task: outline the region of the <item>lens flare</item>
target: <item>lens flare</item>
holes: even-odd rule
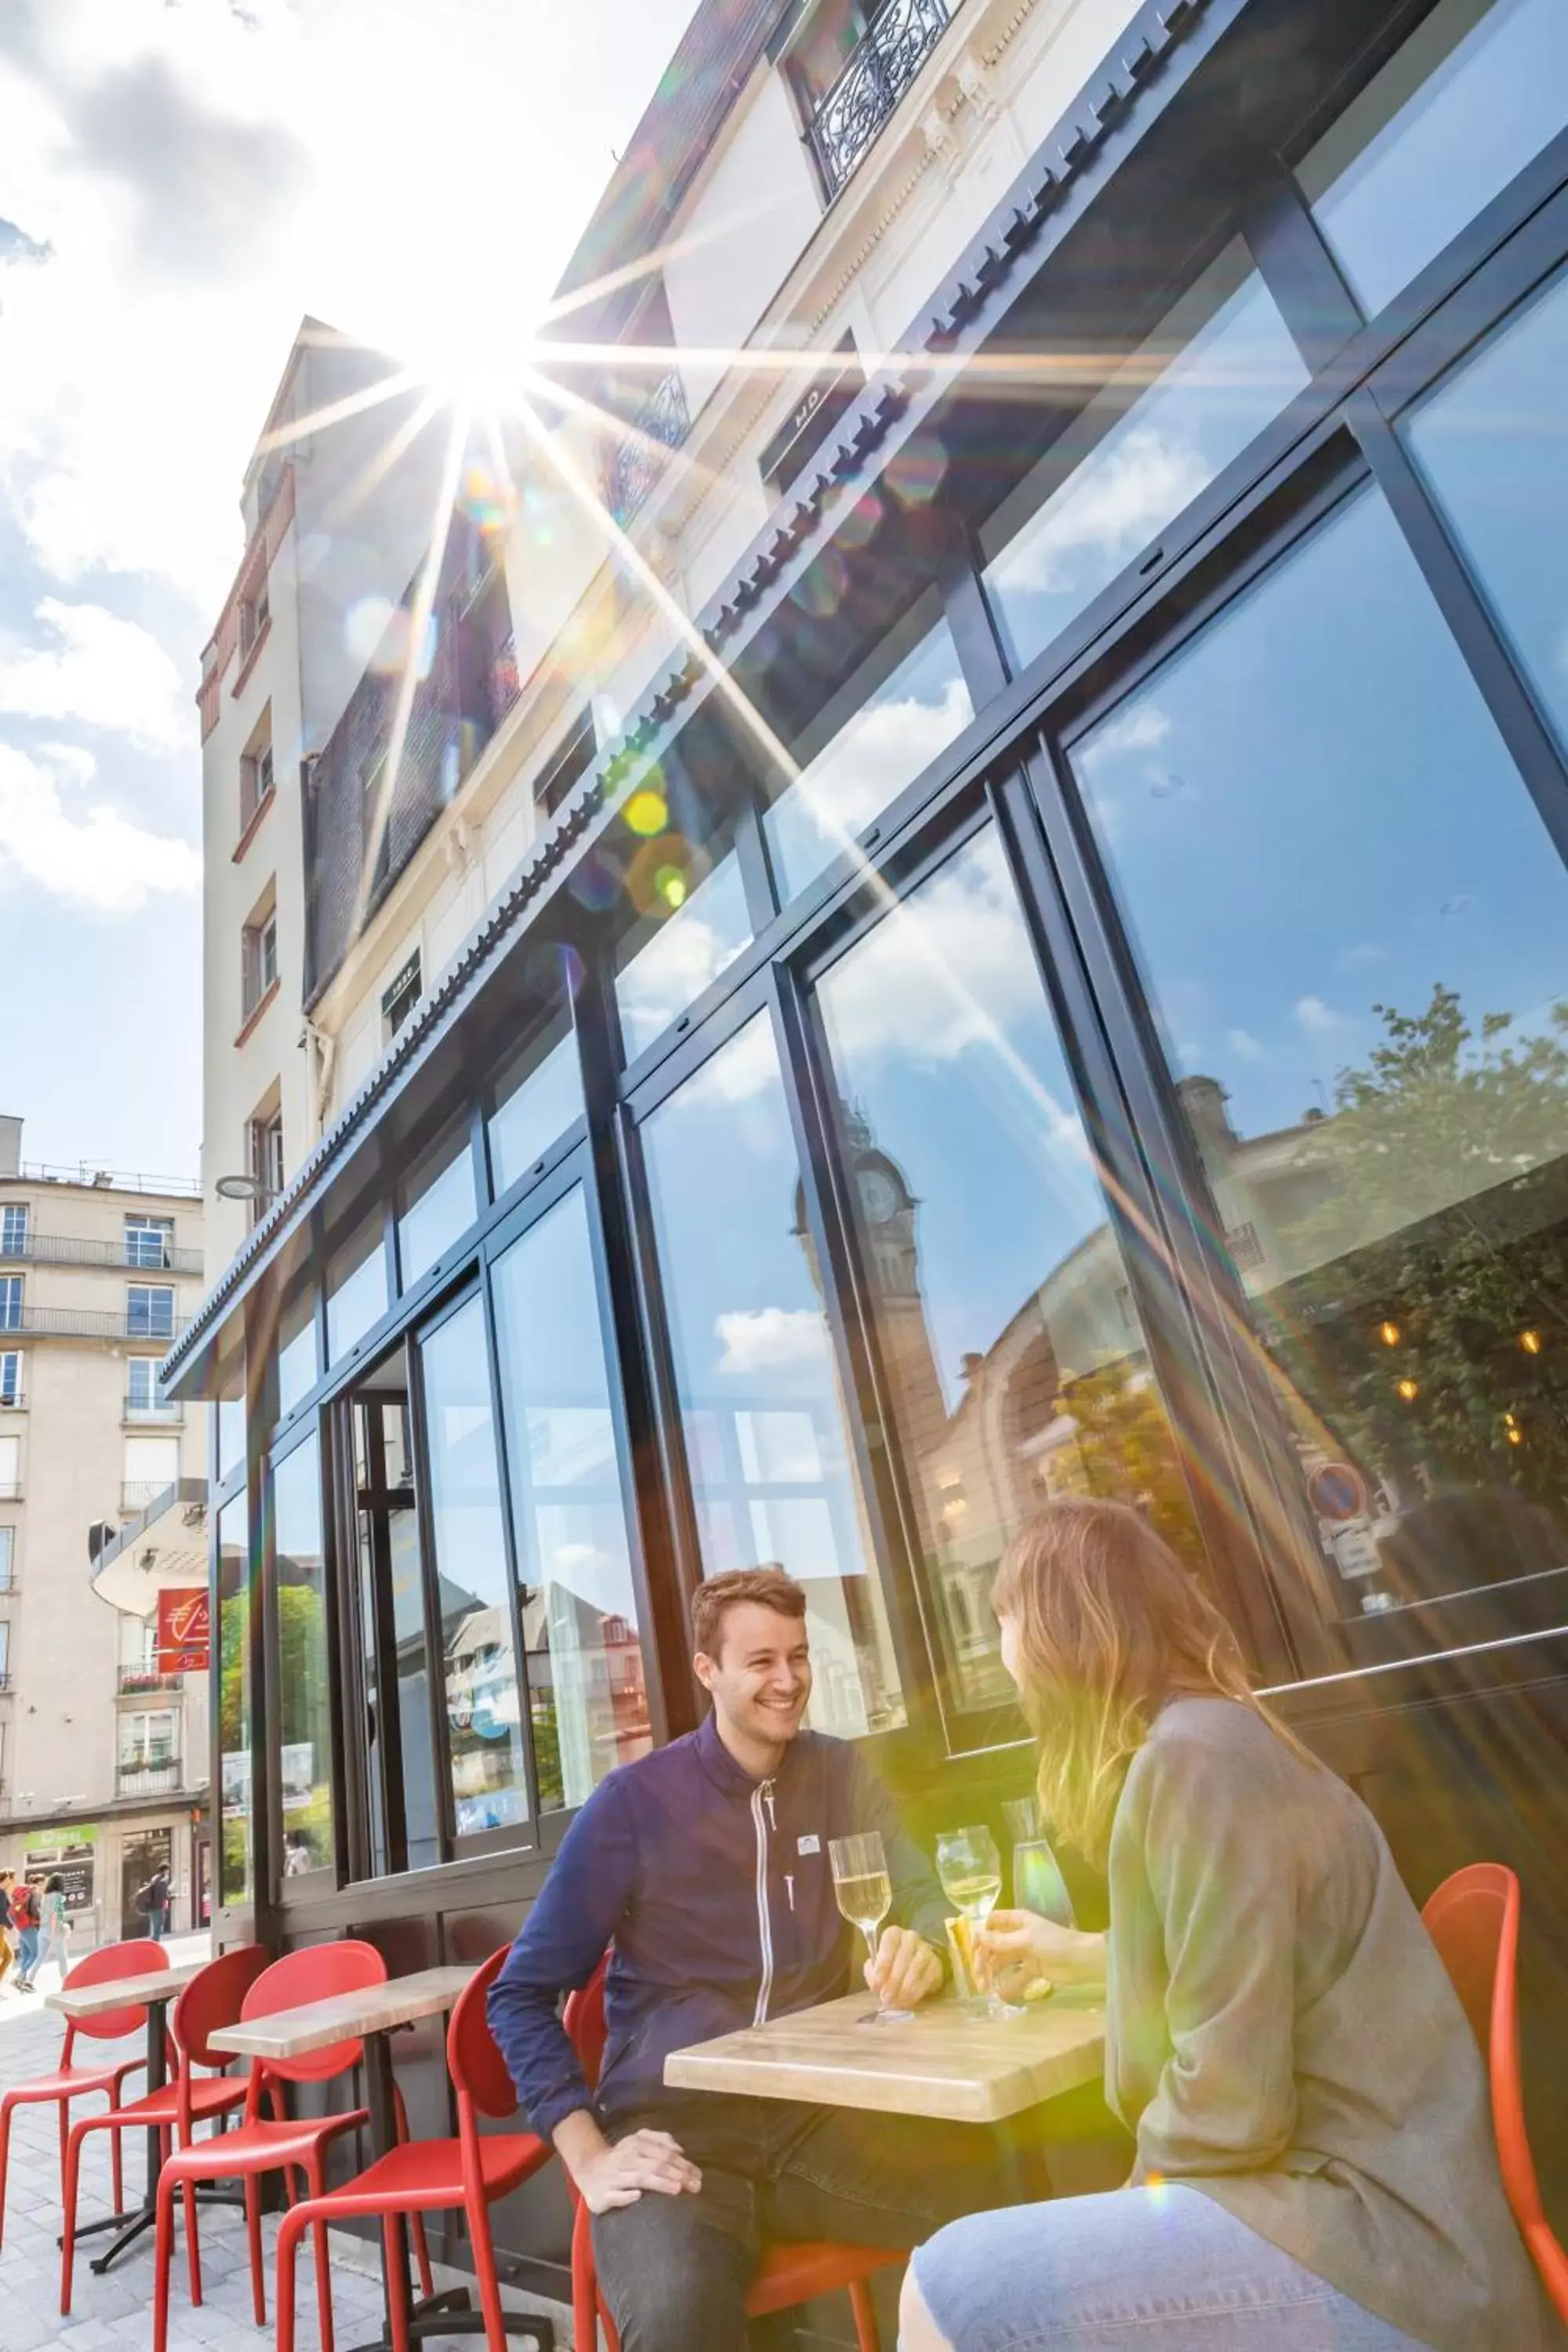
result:
[[[664,832],[668,821],[668,804],[661,793],[654,786],[645,786],[633,794],[625,807],[625,820],[630,830],[643,837],[650,837]]]

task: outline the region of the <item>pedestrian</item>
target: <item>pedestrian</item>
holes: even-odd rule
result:
[[[50,1874],[46,1883],[40,1907],[40,1968],[51,1962],[57,1965],[63,1983],[68,1966],[68,1929],[63,1875],[58,1872]]]
[[[37,1886],[25,1877],[11,1892],[12,1925],[17,1938],[17,1962],[16,1990],[25,1992],[31,1991],[38,1958],[40,1926],[40,1914]]]
[[[138,1896],[139,1906],[144,1909],[152,1939],[160,1943],[163,1941],[170,1926],[171,1900],[170,1871],[167,1864],[161,1864]]]
[[[11,1967],[15,1950],[12,1924],[11,1894],[15,1874],[10,1869],[0,1870],[0,1984],[4,1981]]]

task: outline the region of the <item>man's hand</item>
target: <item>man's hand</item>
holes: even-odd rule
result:
[[[866,1981],[886,2009],[912,2009],[939,1990],[943,1980],[943,1965],[931,1946],[913,1929],[891,1926],[883,1931],[875,1962],[868,1960],[865,1966]]]
[[[645,2191],[673,2196],[700,2190],[702,2176],[670,2135],[655,2129],[639,2129],[613,2145],[605,2140],[592,2116],[581,2110],[564,2118],[554,2134],[557,2147],[589,2211],[597,2214],[638,2201]]]

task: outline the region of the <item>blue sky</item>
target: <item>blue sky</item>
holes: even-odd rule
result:
[[[0,956],[10,1014],[0,1055],[0,1110],[24,1116],[27,1158],[192,1174],[200,1146],[200,765],[194,702],[200,656],[241,551],[238,486],[300,316],[307,311],[422,367],[472,367],[519,337],[541,307],[691,13],[686,0],[449,0],[437,11],[419,0],[5,0],[0,10]]]

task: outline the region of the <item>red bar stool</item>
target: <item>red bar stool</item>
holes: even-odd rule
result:
[[[552,2150],[531,2131],[480,2136],[479,2116],[501,2120],[517,2113],[516,2090],[487,2022],[486,1997],[510,1948],[504,1946],[484,1964],[458,1999],[448,2024],[446,2056],[457,2099],[458,2137],[405,2143],[341,2187],[293,2207],[283,2218],[278,2242],[277,2352],[294,2352],[295,2257],[304,2230],[334,2218],[379,2216],[383,2220],[384,2256],[393,2283],[391,2296],[393,2352],[409,2352],[408,2304],[397,2274],[400,2263],[395,2219],[458,2208],[465,2215],[479,2286],[488,2352],[506,2352],[508,2320],[500,2298],[489,2212],[490,2203],[510,2193],[550,2161]],[[531,2333],[545,2352],[554,2340],[549,2321],[513,2316],[512,2331]]]
[[[74,2065],[72,2053],[79,2035],[109,2042],[145,2029],[148,2015],[144,2007],[126,2007],[85,2021],[67,2021],[59,2065],[55,2073],[15,2085],[0,2098],[0,2239],[3,2235],[11,2121],[16,2105],[49,2102],[58,2104],[62,2196],[67,2168],[70,2103],[73,2099],[100,2091],[107,2092],[110,2109],[117,2109],[124,2079],[145,2064],[145,2056],[93,2068]],[[113,1945],[83,1958],[65,1976],[62,1990],[76,1990],[168,1967],[164,1948],[149,1937]],[[124,2200],[119,2136],[112,2142],[113,2194],[117,2210]]]
[[[1545,2217],[1526,2126],[1520,2067],[1517,1991],[1521,1890],[1517,1875],[1504,1864],[1481,1863],[1459,1869],[1437,1887],[1421,1915],[1452,1979],[1489,2066],[1494,2126],[1504,2188],[1518,2227],[1558,2315],[1568,2321],[1568,2256]]]
[[[765,2247],[747,2296],[747,2316],[761,2319],[844,2287],[849,2294],[859,2352],[880,2352],[880,2340],[868,2281],[877,2272],[905,2263],[907,2253],[837,2242],[794,2242]],[[572,2250],[574,2344],[577,2352],[595,2352],[597,2326],[602,2325],[610,2352],[619,2352],[618,2336],[612,2319],[598,2293],[589,2212],[568,2176],[574,2215]],[[563,2021],[590,2087],[596,2085],[606,2036],[604,1986],[609,1954],[605,1955],[586,1987],[570,1996]]]
[[[196,2122],[221,2118],[245,2106],[248,2087],[247,2078],[222,2073],[228,2062],[224,2053],[210,2049],[209,2034],[239,2020],[245,1995],[268,1965],[266,1951],[258,1947],[241,1947],[217,1957],[185,1986],[175,2000],[171,2021],[176,2053],[175,2079],[163,2088],[79,2122],[70,2128],[65,2174],[60,2298],[61,2315],[69,2313],[72,2294],[79,2168],[83,2144],[89,2132],[108,2130],[116,2135],[113,2150],[118,2185],[119,2133],[132,2129],[161,2128],[166,2161],[171,2131],[182,2149],[193,2145]],[[195,2188],[185,2184],[184,2200],[194,2301],[200,2301]],[[196,2066],[216,2068],[216,2073],[198,2076]]]
[[[290,2060],[252,2061],[242,2123],[237,2128],[174,2152],[162,2168],[158,2187],[153,2312],[153,2352],[166,2352],[174,2195],[199,2181],[238,2178],[244,2184],[256,2326],[266,2325],[258,2181],[268,2171],[300,2172],[312,2199],[323,2194],[325,2153],[333,2138],[369,2121],[365,2108],[291,2121],[286,2114],[282,2087],[289,2083],[326,2082],[359,2065],[363,2044],[356,2036]],[[243,1996],[239,2017],[246,2021],[385,1982],[387,1971],[382,1955],[366,1942],[347,1939],[291,1953],[266,1967]],[[332,2315],[325,2223],[317,2225],[316,2245],[321,2352],[333,2352]],[[415,2238],[426,2293],[430,2292],[428,2263],[422,2228],[415,2222]],[[192,2301],[201,2301],[199,2262],[194,2237],[190,2245]],[[405,2116],[398,2100],[399,2136],[406,2135]],[[272,2111],[269,2118],[261,2113],[264,2097]]]

